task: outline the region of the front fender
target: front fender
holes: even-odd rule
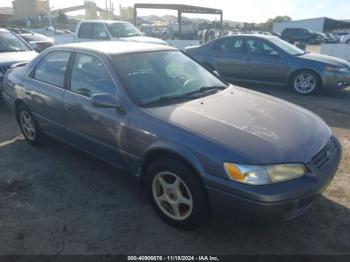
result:
[[[140,176],[141,180],[145,173],[145,169],[147,166],[147,162],[151,160],[155,155],[159,156],[163,154],[170,154],[176,156],[185,161],[194,168],[194,169],[199,175],[204,176],[205,172],[203,166],[195,155],[195,154],[185,147],[178,144],[171,143],[167,141],[157,141],[148,147],[143,159],[142,168]]]

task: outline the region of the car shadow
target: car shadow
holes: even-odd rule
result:
[[[40,149],[29,146],[23,139],[0,147],[0,175],[0,205],[3,215],[1,221],[2,234],[0,238],[0,253],[18,252],[19,248],[23,254],[35,252],[43,254],[55,254],[59,249],[65,254],[116,254],[120,253],[145,254],[268,254],[345,254],[349,252],[350,234],[350,210],[342,204],[346,195],[343,188],[331,187],[302,217],[288,222],[267,225],[236,222],[230,217],[221,217],[213,216],[198,229],[191,231],[179,230],[164,224],[151,208],[144,190],[138,186],[133,177],[99,160],[62,143],[54,141]],[[24,234],[24,238],[19,241],[12,236]],[[328,195],[337,200],[333,202]]]

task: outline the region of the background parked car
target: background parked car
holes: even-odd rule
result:
[[[168,43],[160,39],[155,38],[151,37],[145,36],[133,25],[129,23],[120,21],[108,20],[84,20],[77,25],[74,42],[102,41],[118,41],[139,42],[150,43],[155,44],[168,45]]]
[[[324,42],[329,43],[339,43],[340,41],[341,40],[334,35],[335,34],[329,33],[325,33],[326,39],[326,41]]]
[[[0,29],[0,96],[1,98],[3,87],[3,79],[6,72],[12,65],[21,62],[27,62],[34,58],[37,54],[28,44],[15,34],[8,30],[4,29]]]
[[[340,40],[341,43],[350,44],[350,32],[349,34],[343,35]]]
[[[320,89],[340,89],[350,86],[350,63],[341,59],[324,55],[306,52],[285,41],[273,36],[255,35],[238,35],[220,38],[203,45],[195,47],[187,47],[186,52],[211,70],[217,70],[226,80],[236,82],[257,82],[281,85],[290,85],[298,94],[310,94]]]
[[[14,33],[19,34],[26,34],[35,33],[27,29],[21,28],[9,28],[8,30]]]
[[[316,44],[321,43],[323,40],[323,36],[315,32],[310,31],[309,29],[299,28],[287,28],[283,30],[281,34],[281,38],[286,41],[291,43],[298,42],[303,42],[311,44]]]
[[[19,36],[23,38],[34,50],[40,53],[41,52],[47,48],[48,48],[54,45],[54,43],[53,39],[40,34],[34,33],[27,33],[23,34],[19,34]]]

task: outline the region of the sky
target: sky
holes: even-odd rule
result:
[[[243,22],[256,22],[254,23],[264,22],[268,19],[280,15],[287,15],[293,18],[293,20],[325,16],[338,19],[350,19],[350,0],[185,0],[147,0],[143,1],[123,0],[112,0],[117,14],[119,13],[119,3],[123,6],[132,6],[136,2],[140,3],[144,2],[148,3],[183,4],[195,5],[222,9],[224,12],[224,19],[229,20]],[[50,0],[50,6],[56,9],[76,5],[80,5],[85,1],[81,0]],[[169,14],[176,15],[176,12],[164,10],[141,10],[137,13],[141,16],[153,14],[158,15],[165,15]],[[214,15],[210,16],[204,15],[187,15],[185,16],[194,17],[200,17],[214,20],[220,18]],[[12,6],[12,0],[0,0],[0,7],[7,6]],[[105,0],[94,0],[101,8],[105,7]]]

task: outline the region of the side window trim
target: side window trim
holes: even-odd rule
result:
[[[54,50],[49,52],[42,57],[36,63],[29,72],[26,77],[32,80],[49,85],[53,87],[65,90],[67,89],[66,83],[67,79],[67,73],[69,69],[69,65],[72,58],[72,56],[73,52],[69,50],[65,50],[57,49],[59,50]],[[35,78],[35,72],[38,66],[45,58],[55,52],[66,52],[70,53],[66,68],[64,76],[63,87],[58,86],[51,83],[45,82]]]
[[[109,77],[112,81],[114,85],[115,89],[114,96],[116,96],[121,99],[122,97],[120,89],[113,77],[110,71],[103,60],[98,56],[95,54],[83,51],[75,51],[73,52],[72,52],[70,61],[69,66],[67,69],[69,71],[67,75],[67,81],[66,90],[73,94],[83,97],[87,99],[91,100],[91,97],[88,97],[75,92],[71,91],[71,83],[72,71],[75,60],[75,57],[79,54],[89,55],[94,57],[100,61],[104,67]]]

